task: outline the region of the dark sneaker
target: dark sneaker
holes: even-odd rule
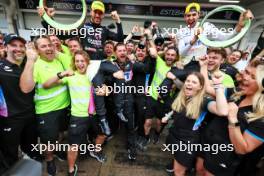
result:
[[[142,151],[146,151],[147,150],[147,146],[150,142],[150,139],[147,139],[144,137],[139,141],[137,143],[138,148]]]
[[[51,161],[47,161],[47,172],[49,176],[55,176],[56,174],[56,167],[54,159]]]
[[[67,161],[67,153],[63,151],[56,151],[54,154],[57,159],[62,162],[63,161]]]
[[[128,119],[124,116],[123,112],[118,112],[117,115],[120,120],[124,122],[128,122]]]
[[[159,141],[159,139],[160,135],[155,132],[154,131],[153,138],[153,144],[157,144]]]
[[[131,148],[129,149],[128,150],[128,159],[131,160],[136,160],[136,149]]]
[[[68,176],[77,176],[78,167],[75,163],[74,167],[74,171],[70,173],[71,172],[68,172]]]
[[[111,131],[107,121],[106,119],[102,119],[101,121],[100,119],[100,125],[102,130],[104,134],[108,136],[111,135]]]
[[[106,162],[106,157],[103,153],[102,151],[98,152],[92,151],[90,151],[90,156],[96,159],[98,159],[96,160],[102,163]]]
[[[166,172],[171,173],[175,172],[174,171],[173,165],[173,161],[171,162],[170,163],[166,165]]]

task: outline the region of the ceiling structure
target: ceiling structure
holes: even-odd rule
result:
[[[209,2],[209,0],[166,0],[162,1],[162,3],[187,3],[196,2],[204,4],[226,4],[224,5],[229,4],[236,4],[240,5],[247,6],[263,1],[264,0],[240,0],[240,2],[238,3],[217,3]],[[150,5],[151,3],[152,2],[161,2],[160,0],[135,0],[138,1],[150,1]]]

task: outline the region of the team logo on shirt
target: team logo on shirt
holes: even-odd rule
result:
[[[8,72],[12,72],[14,70],[12,69],[8,66],[4,66],[4,68],[3,69]]]

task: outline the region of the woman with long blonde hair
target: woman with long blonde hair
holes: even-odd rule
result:
[[[216,86],[216,99],[215,101],[205,96],[205,83],[204,78],[201,74],[197,72],[192,72],[186,79],[182,88],[177,97],[174,101],[172,105],[173,115],[174,120],[173,127],[169,131],[169,135],[167,139],[167,144],[172,144],[174,149],[176,144],[179,148],[182,145],[200,145],[200,132],[199,125],[201,125],[196,122],[201,122],[202,116],[204,116],[206,111],[210,111],[212,113],[220,115],[227,115],[228,111],[228,105],[224,95],[224,90],[222,87],[218,86],[221,82],[222,77],[214,77],[213,81]],[[189,150],[181,151],[171,151],[174,155],[174,172],[175,176],[180,176],[185,175],[186,170],[192,168],[194,164],[198,151],[195,149],[191,149]]]
[[[245,70],[241,74],[241,79],[239,85],[239,90],[232,95],[229,101],[229,111],[227,117],[216,117],[206,126],[206,130],[203,130],[204,142],[211,144],[221,144],[232,145],[232,151],[220,151],[217,155],[207,152],[204,153],[202,161],[205,170],[201,175],[207,175],[205,176],[216,175],[231,176],[239,174],[240,176],[255,175],[256,170],[256,166],[260,158],[264,156],[264,78],[264,64],[259,61],[255,61],[248,65]],[[243,158],[242,155],[246,155]],[[241,158],[243,159],[241,163]]]

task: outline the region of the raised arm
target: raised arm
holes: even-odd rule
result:
[[[228,105],[227,100],[225,94],[225,89],[223,85],[222,84],[223,78],[224,76],[219,72],[220,73],[216,73],[212,76],[212,80],[214,85],[216,100],[215,102],[211,102],[208,106],[208,110],[211,112],[220,116],[227,116],[228,114]]]
[[[124,38],[123,30],[120,18],[117,12],[118,11],[113,11],[112,13],[111,11],[111,16],[114,21],[116,22],[117,28],[117,33],[112,32],[107,29],[108,30],[107,33],[108,34],[107,39],[116,41],[121,42],[123,42]]]
[[[33,43],[28,43],[30,44],[27,44],[26,52],[27,60],[26,64],[20,78],[20,83],[19,83],[21,91],[25,93],[29,93],[30,92],[34,89],[35,85],[34,79],[33,76],[34,69],[34,65],[38,57],[38,54],[33,45]]]

